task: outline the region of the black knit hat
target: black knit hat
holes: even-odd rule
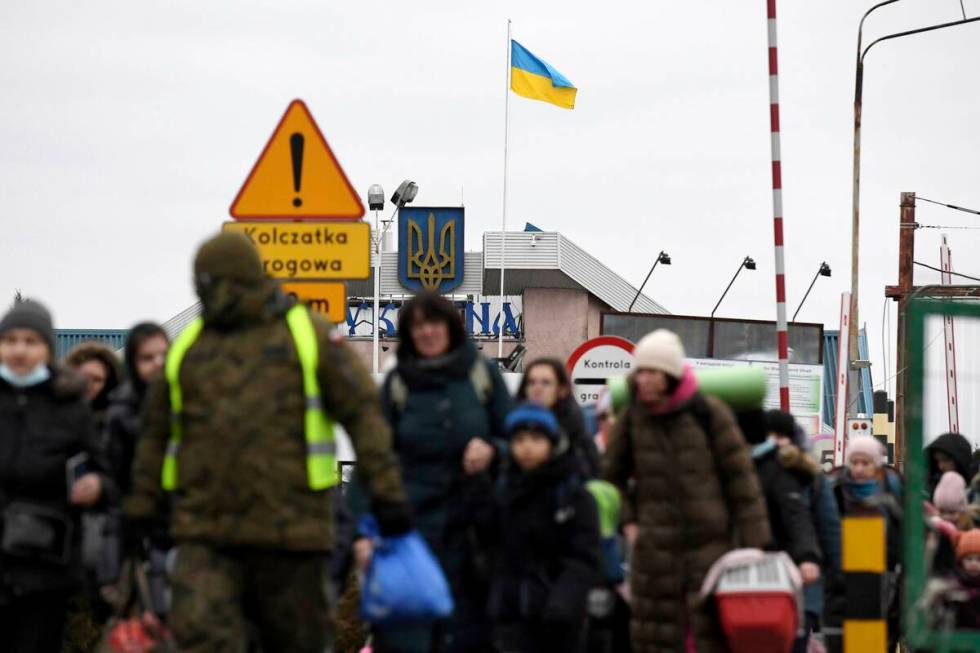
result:
[[[26,299],[16,303],[0,321],[0,335],[10,330],[19,328],[30,329],[39,333],[48,346],[52,356],[55,351],[55,336],[51,314],[44,305],[34,300]]]
[[[784,437],[790,438],[796,446],[800,446],[805,444],[805,435],[791,414],[777,409],[773,409],[766,412],[765,417],[768,431]]]
[[[751,445],[759,444],[763,442],[767,439],[768,433],[766,421],[764,412],[760,409],[756,408],[739,410],[736,414],[737,421],[747,443]]]

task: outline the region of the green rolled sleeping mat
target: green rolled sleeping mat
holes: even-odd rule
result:
[[[767,379],[764,371],[761,367],[739,366],[738,367],[694,369],[701,394],[711,395],[723,400],[734,409],[743,408],[756,408],[761,406],[767,394]],[[630,401],[626,376],[608,378],[607,385],[614,409],[618,410]]]

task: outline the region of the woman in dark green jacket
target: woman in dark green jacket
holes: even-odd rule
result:
[[[488,582],[483,551],[476,545],[472,518],[482,501],[489,501],[488,479],[507,455],[503,424],[512,401],[496,365],[482,357],[464,331],[458,308],[435,294],[420,295],[403,305],[399,318],[400,345],[397,354],[397,366],[387,378],[382,389],[383,407],[393,430],[394,445],[417,526],[441,564],[452,589],[456,610],[448,621],[428,626],[397,628],[374,633],[374,650],[379,653],[428,651],[477,653],[490,650],[490,632],[485,610]]]

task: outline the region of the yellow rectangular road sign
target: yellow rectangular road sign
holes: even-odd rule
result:
[[[347,300],[344,282],[295,282],[289,281],[281,283],[281,288],[286,294],[291,295],[328,319],[335,324],[343,323],[346,319]]]
[[[370,226],[363,222],[225,222],[222,231],[243,233],[256,245],[263,260],[265,272],[272,278],[298,280],[322,280],[367,279],[370,274]]]

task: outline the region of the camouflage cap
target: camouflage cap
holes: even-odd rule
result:
[[[248,237],[239,233],[221,233],[202,244],[197,253],[194,264],[194,275],[199,278],[205,276],[211,279],[231,279],[247,282],[259,281],[265,278],[262,261],[258,250]]]

